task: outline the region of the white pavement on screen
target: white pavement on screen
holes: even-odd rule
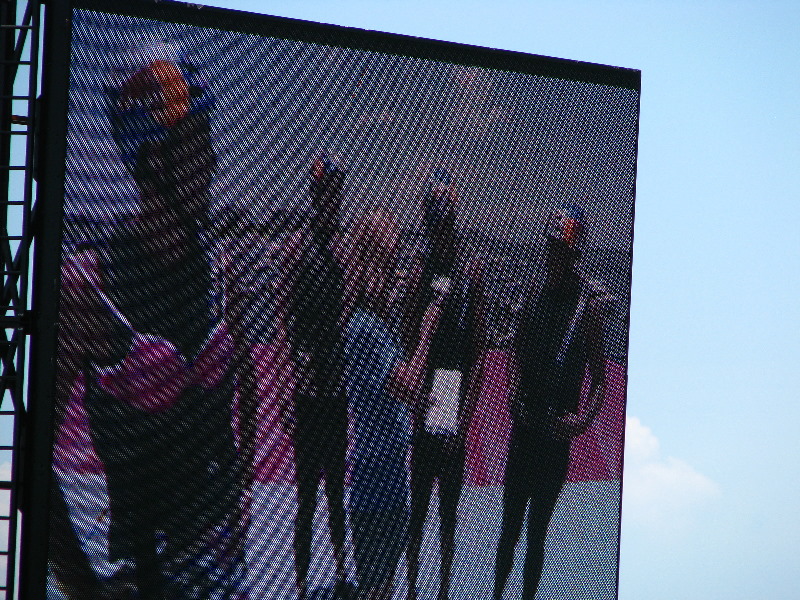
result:
[[[548,534],[544,572],[538,600],[610,600],[615,598],[619,499],[619,481],[567,483],[559,499]],[[294,488],[287,484],[256,484],[253,515],[247,547],[248,574],[244,585],[251,600],[266,598],[294,599],[293,526],[295,509]],[[494,556],[500,530],[502,487],[466,487],[460,502],[451,600],[490,598],[493,584]],[[71,506],[71,515],[85,548],[91,550],[94,567],[107,573],[115,568],[103,557],[107,553],[106,528],[100,514],[107,507],[102,476],[82,475],[72,485]],[[328,535],[326,501],[322,489],[315,517],[310,586],[329,587],[333,582],[333,554]],[[435,493],[426,525],[418,589],[421,600],[436,598],[439,570],[436,504]],[[525,538],[518,544],[515,565],[505,595],[507,599],[520,598],[522,582],[521,577]],[[405,566],[402,560],[397,572],[395,600],[405,598]],[[51,585],[48,600],[62,600],[63,596]]]

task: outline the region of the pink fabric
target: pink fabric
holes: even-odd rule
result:
[[[61,471],[83,473],[104,473],[104,467],[94,449],[90,434],[88,416],[84,407],[85,384],[83,375],[79,375],[72,386],[63,421],[56,433],[53,455],[53,466]]]
[[[482,368],[481,390],[467,436],[466,479],[469,484],[482,486],[502,483],[505,464],[505,459],[511,428],[511,421],[507,406],[510,355],[506,352],[490,351],[483,357]]]
[[[233,341],[224,323],[220,323],[212,332],[193,364],[189,365],[172,343],[155,335],[134,334],[132,348],[119,365],[102,373],[98,378],[99,386],[113,396],[147,412],[157,412],[165,410],[174,404],[188,386],[199,385],[207,389],[218,386],[228,369],[233,351]]]
[[[489,351],[484,357],[481,393],[469,431],[467,443],[467,482],[472,485],[497,485],[502,484],[511,425],[508,408],[509,382],[508,377],[509,353],[504,351]],[[625,377],[624,367],[608,360],[606,365],[607,389],[603,407],[588,430],[572,442],[568,481],[594,481],[619,479],[621,475],[624,421]],[[589,382],[584,382],[584,393],[584,399]]]
[[[284,339],[273,344],[255,346],[252,350],[258,376],[259,405],[257,414],[256,479],[262,482],[293,480],[293,464],[292,443],[282,424],[282,409],[290,404],[295,385],[288,345]],[[489,351],[483,359],[483,375],[480,398],[468,434],[466,475],[468,484],[477,486],[498,485],[502,483],[511,423],[507,407],[509,390],[508,371],[509,353],[501,351]],[[568,481],[591,481],[620,479],[622,466],[625,388],[625,371],[623,365],[607,362],[607,391],[604,405],[591,427],[573,442]],[[102,472],[102,465],[93,450],[83,403],[84,382],[80,377],[73,388],[65,419],[57,433],[54,463],[62,469],[88,473]],[[238,422],[235,403],[233,409],[234,428],[238,431]]]
[[[109,394],[145,412],[159,412],[167,409],[175,403],[190,382],[190,376],[185,359],[172,343],[157,336],[134,334],[132,348],[120,363],[112,369],[106,369],[98,378],[98,385]]]
[[[234,342],[224,322],[220,322],[213,331],[208,342],[195,359],[191,369],[192,377],[192,382],[206,389],[210,389],[219,385],[229,368],[234,348]]]
[[[281,481],[292,481],[294,477],[294,463],[292,441],[283,425],[283,412],[291,400],[295,385],[293,366],[289,356],[289,345],[284,339],[269,345],[255,345],[251,351],[257,373],[259,402],[256,414],[257,421],[255,461],[255,479],[260,482]],[[238,444],[239,442],[238,397],[234,401],[234,409],[233,422]]]

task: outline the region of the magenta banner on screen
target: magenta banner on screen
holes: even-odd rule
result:
[[[46,559],[48,598],[215,599],[410,598],[616,599],[639,97],[639,71],[181,4],[87,0],[72,4],[57,340]]]

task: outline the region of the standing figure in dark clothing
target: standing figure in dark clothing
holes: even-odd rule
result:
[[[297,372],[298,383],[290,416],[293,432],[298,507],[295,524],[295,564],[299,599],[307,598],[308,573],[310,562],[313,520],[321,474],[325,472],[325,490],[328,501],[329,527],[336,565],[337,586],[342,594],[346,589],[345,550],[346,526],[344,505],[347,441],[347,398],[342,383],[342,324],[344,305],[344,274],[337,255],[337,237],[344,172],[324,156],[315,161],[312,168],[310,192],[312,208],[309,244],[302,259],[297,280],[289,306],[288,333]]]
[[[604,297],[584,279],[575,269],[585,234],[582,211],[573,206],[551,216],[546,233],[545,274],[539,291],[529,296],[523,304],[514,342],[516,357],[515,385],[511,393],[512,430],[505,473],[502,527],[496,555],[494,599],[500,600],[513,565],[514,553],[527,511],[527,547],[523,576],[523,600],[533,600],[537,592],[543,568],[545,539],[553,512],[568,471],[571,441],[587,429],[601,408],[605,390],[605,375],[602,316]],[[581,388],[587,369],[591,380],[586,405],[581,407]]]
[[[84,276],[78,283],[95,319],[79,353],[85,358],[86,406],[94,445],[106,471],[110,510],[109,559],[133,559],[136,589],[141,600],[205,600],[209,598],[235,598],[243,557],[241,539],[237,539],[242,468],[235,449],[231,421],[233,376],[228,353],[232,345],[223,323],[215,323],[210,263],[199,238],[208,206],[208,189],[217,161],[211,144],[209,121],[210,97],[191,68],[173,60],[148,59],[144,66],[109,91],[112,128],[123,160],[130,168],[139,192],[138,213],[111,236],[100,265],[104,290]]]
[[[423,532],[435,481],[439,481],[439,501],[441,565],[438,599],[447,600],[454,553],[457,510],[463,484],[466,438],[479,391],[480,359],[484,344],[482,276],[476,261],[468,262],[458,242],[455,227],[455,193],[448,173],[440,168],[435,174],[424,202],[424,231],[427,249],[415,306],[426,307],[437,293],[449,291],[442,314],[432,339],[420,401],[415,412],[411,468],[411,511],[407,554],[408,570],[408,599],[415,599]]]

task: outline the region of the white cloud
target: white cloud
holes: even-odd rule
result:
[[[631,461],[635,463],[640,463],[648,460],[658,455],[660,445],[658,440],[649,428],[641,424],[639,419],[635,417],[629,417],[626,419],[625,444],[625,453],[626,461]]]
[[[719,485],[684,461],[672,456],[662,456],[659,439],[637,417],[627,417],[626,425],[625,463],[623,497],[623,517],[629,525],[645,527],[655,533],[679,533],[686,530],[699,513],[720,493]]]

